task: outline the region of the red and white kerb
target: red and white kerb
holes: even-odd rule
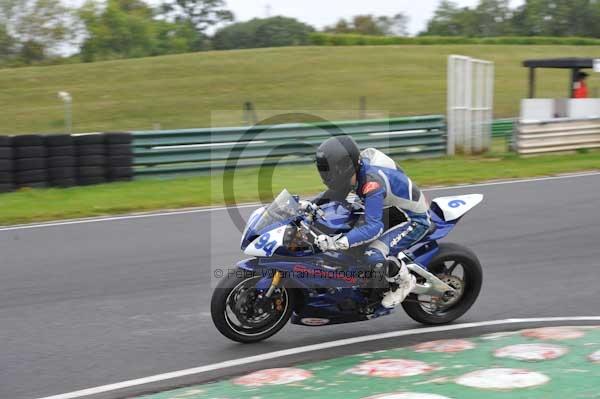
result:
[[[447,397],[435,394],[403,392],[397,393],[389,393],[366,397],[361,399],[449,399]]]
[[[561,346],[541,343],[543,344],[523,344],[513,345],[498,349],[494,353],[495,357],[502,358],[507,358],[526,361],[540,361],[556,359],[564,355],[568,352],[567,348]]]
[[[420,361],[404,359],[379,359],[381,360],[370,361],[362,363],[346,371],[348,373],[356,375],[389,378],[409,377],[419,375],[430,372],[436,369],[436,368],[426,363]]]
[[[234,379],[232,382],[237,385],[241,385],[251,387],[257,387],[267,385],[282,385],[302,381],[312,377],[312,372],[303,369],[293,368],[274,368],[259,371]]]
[[[465,386],[482,389],[492,389],[507,390],[537,386],[547,383],[550,379],[544,374],[527,370],[506,368],[494,368],[475,371],[464,375],[457,379],[455,383]]]
[[[451,353],[461,352],[463,351],[475,348],[475,345],[471,342],[467,340],[459,339],[450,339],[446,340],[441,340],[425,342],[412,347],[417,352]]]
[[[584,332],[579,329],[571,327],[547,327],[543,328],[522,330],[521,334],[526,337],[539,339],[546,340],[561,340],[576,339],[580,338],[584,336]]]

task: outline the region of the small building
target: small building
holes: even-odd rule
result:
[[[523,100],[521,105],[521,120],[547,120],[559,118],[577,118],[600,117],[600,99],[595,98],[577,99],[573,98],[574,89],[578,83],[578,77],[584,70],[600,70],[600,60],[589,58],[557,58],[553,59],[544,59],[528,60],[523,62],[523,66],[529,69],[529,83],[528,98]],[[565,91],[566,95],[562,98],[554,99],[540,99],[536,98],[536,72],[538,68],[566,69],[569,73],[565,83]]]
[[[600,98],[574,98],[574,91],[582,86],[578,81],[584,70],[592,70],[600,72],[600,59],[584,58],[557,58],[555,59],[541,59],[524,61],[523,66],[529,69],[529,89],[528,98],[521,100],[521,112],[515,142],[517,151],[521,154],[534,154],[550,152],[569,151],[587,148],[600,148]],[[540,68],[564,69],[569,72],[565,85],[566,95],[562,98],[536,98],[536,71]],[[579,90],[579,94],[586,91]]]

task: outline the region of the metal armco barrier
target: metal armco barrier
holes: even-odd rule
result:
[[[492,137],[505,137],[509,138],[513,136],[515,125],[515,119],[498,119],[493,121],[492,126]]]
[[[568,120],[548,122],[543,122],[519,123],[516,139],[516,149],[519,154],[535,154],[551,152],[569,151],[580,149],[600,148],[600,119],[591,119],[587,120]]]
[[[191,173],[203,173],[238,167],[308,163],[312,161],[316,147],[325,139],[331,135],[344,133],[353,136],[361,148],[377,147],[398,158],[435,157],[444,155],[446,150],[445,125],[444,117],[439,115],[417,117],[321,123],[226,128],[173,130],[169,131],[141,131],[133,132],[134,160],[136,177],[153,176],[164,176]]]

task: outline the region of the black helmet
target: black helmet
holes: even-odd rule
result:
[[[351,179],[359,171],[359,165],[360,151],[354,139],[349,136],[344,135],[332,137],[323,142],[318,148],[316,154],[316,161],[318,170],[325,185],[330,189],[339,192],[343,191],[347,194],[351,189]]]

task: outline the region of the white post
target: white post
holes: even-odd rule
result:
[[[487,128],[486,140],[485,145],[486,149],[491,149],[492,137],[493,112],[494,96],[494,87],[495,65],[491,62],[488,67],[487,86],[486,104],[487,110],[487,116],[486,120],[487,124],[486,128]]]
[[[456,138],[455,134],[456,118],[453,106],[455,102],[455,80],[454,80],[456,65],[456,59],[452,56],[448,58],[447,79],[447,124],[447,155],[455,155],[455,142]]]
[[[453,155],[458,150],[468,154],[474,151],[479,152],[487,150],[491,139],[491,126],[493,114],[493,63],[462,56],[453,55],[448,58],[448,67],[447,76],[448,80],[447,107],[448,140],[447,147],[449,155]]]
[[[472,150],[473,134],[473,63],[470,58],[465,61],[465,69],[464,82],[465,98],[464,102],[465,114],[464,139],[462,143],[463,150],[465,154],[470,154]]]
[[[58,93],[58,98],[62,100],[64,104],[65,108],[65,134],[72,134],[72,96],[68,92],[62,91]]]

